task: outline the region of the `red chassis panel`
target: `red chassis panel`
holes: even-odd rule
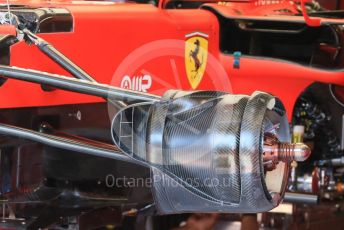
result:
[[[186,73],[185,59],[189,58],[185,52],[186,35],[197,32],[208,35],[208,47],[209,53],[204,77],[196,89],[201,90],[217,90],[238,93],[249,94],[256,90],[269,92],[281,98],[287,109],[290,118],[296,99],[305,88],[316,81],[344,85],[344,74],[340,71],[326,71],[303,66],[295,63],[270,59],[256,58],[244,56],[241,59],[240,69],[233,68],[233,56],[222,54],[219,49],[219,23],[217,17],[210,11],[201,9],[189,10],[162,10],[150,5],[99,3],[54,3],[69,10],[72,14],[74,19],[74,31],[69,33],[39,34],[100,82],[120,86],[124,77],[128,76],[131,80],[136,77],[143,79],[143,75],[149,75],[153,83],[147,88],[147,92],[159,94],[170,88],[192,89]],[[14,80],[10,80],[0,88],[0,108],[26,107],[95,102],[101,99],[58,90],[51,92],[44,92],[38,85]],[[11,50],[11,65],[61,74],[69,75],[46,57],[35,47],[20,43],[13,46]],[[138,85],[135,89],[142,89]]]

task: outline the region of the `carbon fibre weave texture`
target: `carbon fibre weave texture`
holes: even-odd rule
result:
[[[157,103],[136,105],[121,112],[114,119],[113,124],[114,142],[127,154],[138,160],[146,162],[152,169],[153,185],[152,189],[159,211],[164,214],[184,212],[192,212],[201,210],[212,212],[249,212],[266,211],[272,209],[274,205],[264,183],[264,173],[261,160],[262,136],[265,114],[274,99],[271,95],[259,92],[255,93],[251,97],[244,95],[230,95],[220,92],[212,92],[202,91],[194,92],[170,91],[165,94],[163,101]],[[124,131],[132,135],[118,135]],[[131,136],[130,140],[126,140],[127,136]]]

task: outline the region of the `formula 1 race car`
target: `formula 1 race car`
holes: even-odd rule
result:
[[[0,187],[2,210],[0,227],[8,229],[58,227],[92,229],[110,224],[120,225],[126,216],[150,216],[186,213],[255,213],[268,211],[278,206],[284,198],[303,203],[316,202],[321,198],[336,199],[342,197],[344,173],[343,143],[344,99],[344,31],[344,10],[328,11],[315,1],[258,0],[254,1],[174,0],[133,3],[98,1],[55,1],[11,0],[0,4]],[[312,192],[312,195],[299,194],[295,192]]]

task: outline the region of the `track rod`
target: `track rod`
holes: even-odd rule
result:
[[[31,130],[8,125],[0,123],[0,134],[3,135],[10,136],[23,139],[28,140],[39,143],[44,145],[58,148],[67,150],[81,153],[98,157],[106,158],[138,164],[146,166],[145,164],[134,160],[127,156],[121,153],[121,151],[112,146],[104,144],[104,148],[97,145],[93,145],[89,143],[84,141],[71,139],[38,132]]]

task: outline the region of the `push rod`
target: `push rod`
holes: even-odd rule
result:
[[[40,37],[37,36],[27,29],[23,29],[23,32],[26,36],[26,40],[36,45],[42,52],[59,65],[64,69],[70,73],[75,77],[79,79],[86,80],[91,82],[95,82],[97,81],[93,78],[77,65],[59,51],[51,44],[46,41]]]

